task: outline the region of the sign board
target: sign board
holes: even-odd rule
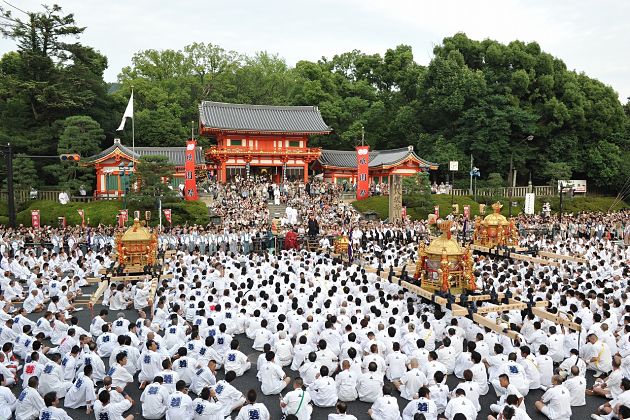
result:
[[[529,215],[533,215],[535,212],[534,207],[535,209],[535,194],[533,193],[526,193],[524,210],[525,214]]]
[[[568,180],[558,180],[558,192],[560,192],[560,185],[564,185],[564,193],[569,193],[572,189],[574,193],[586,194],[586,179],[570,179]]]
[[[449,170],[452,171],[458,171],[458,161],[450,161],[449,164]]]
[[[587,180],[558,180],[558,191],[560,191],[560,184],[564,185],[564,193],[569,193],[572,189],[574,193],[587,193]]]

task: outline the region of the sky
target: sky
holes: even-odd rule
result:
[[[275,53],[292,65],[301,60],[314,60],[357,49],[367,53],[380,53],[401,44],[412,45],[415,60],[424,66],[431,60],[433,47],[440,44],[443,38],[464,31],[470,38],[480,40],[488,38],[504,43],[517,39],[526,42],[537,41],[544,51],[562,59],[569,69],[585,73],[613,87],[624,104],[630,96],[630,33],[627,29],[627,22],[630,17],[630,1],[624,0],[437,0],[229,0],[56,0],[65,12],[74,12],[78,25],[87,27],[80,41],[95,48],[108,57],[109,67],[105,74],[105,81],[114,82],[122,67],[130,65],[133,54],[144,49],[180,49],[194,42],[210,42],[225,49],[250,54],[260,51]],[[8,0],[11,4],[26,10],[36,10],[44,0]],[[15,48],[12,41],[0,38],[0,54]]]

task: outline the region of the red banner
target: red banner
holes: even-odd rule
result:
[[[126,220],[127,222],[128,216],[128,210],[119,210],[118,220],[120,229],[121,228],[124,227]]]
[[[32,222],[32,227],[35,228],[40,228],[40,210],[31,210]]]
[[[369,146],[356,146],[357,156],[357,179],[356,200],[361,200],[369,197],[369,180],[368,175],[369,153]]]
[[[169,224],[172,224],[172,213],[171,209],[163,209],[164,215]]]
[[[77,211],[79,215],[81,218],[81,225],[82,227],[85,226],[85,214],[83,209],[77,209]]]
[[[435,205],[434,208],[434,213],[437,218],[439,218],[439,205]]]
[[[403,206],[402,208],[401,215],[404,220],[407,216],[407,211],[406,206]]]
[[[195,158],[196,140],[188,140],[187,143],[185,155],[185,174],[184,195],[185,200],[198,200],[198,194],[196,185],[195,168]]]
[[[470,218],[470,206],[468,205],[464,205],[464,215],[465,219],[469,220]]]

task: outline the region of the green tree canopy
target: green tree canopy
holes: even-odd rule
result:
[[[168,188],[168,183],[164,182],[166,179],[170,179],[174,173],[174,167],[168,163],[168,157],[161,155],[143,155],[140,159],[136,166],[133,182],[138,186],[134,194],[136,196],[153,197],[166,196],[170,196],[174,195],[173,191]]]
[[[105,140],[105,135],[98,122],[87,116],[73,116],[65,119],[63,125],[63,130],[57,148],[57,154],[79,154],[82,159],[89,157],[98,153],[101,149],[101,143]],[[94,178],[94,169],[90,167],[82,166],[74,162],[61,162],[46,166],[46,170],[55,175],[65,190],[77,192],[82,185],[87,190],[91,190]]]

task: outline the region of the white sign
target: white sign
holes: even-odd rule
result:
[[[452,171],[458,171],[458,161],[450,161],[449,164],[449,170]]]
[[[533,193],[526,193],[525,198],[525,209],[524,207],[525,214],[529,215],[533,215],[535,211],[534,209],[535,207],[535,194]]]

